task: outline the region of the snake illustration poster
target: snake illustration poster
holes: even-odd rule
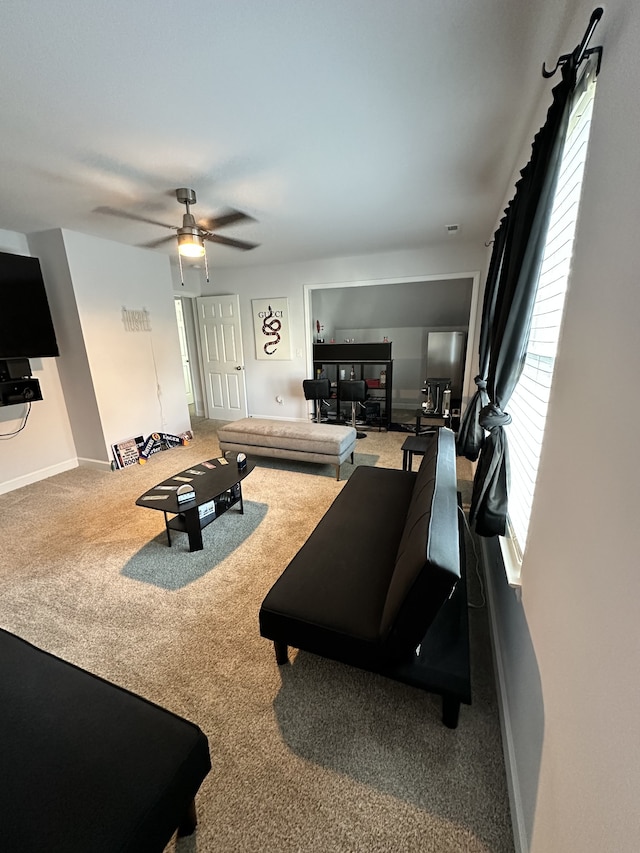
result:
[[[287,298],[252,300],[252,307],[256,344],[256,358],[267,360],[291,360],[288,302]]]

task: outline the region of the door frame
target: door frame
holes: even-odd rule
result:
[[[472,279],[472,290],[469,315],[463,389],[463,410],[475,391],[473,364],[477,349],[476,338],[479,333],[477,311],[479,302],[480,284],[480,271],[448,273],[414,276],[399,276],[382,279],[304,284],[303,294],[304,321],[307,332],[305,336],[307,371],[307,376],[313,376],[313,343],[315,331],[311,314],[311,295],[313,290],[327,290],[332,289],[384,285],[392,285],[415,282],[424,282],[427,286],[429,282],[458,279]]]
[[[188,359],[194,400],[193,404],[195,416],[205,417],[205,411],[202,378],[200,343],[196,320],[195,305],[194,301],[197,297],[191,294],[174,293],[174,299],[181,300]]]

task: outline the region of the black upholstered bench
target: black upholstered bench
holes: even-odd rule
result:
[[[195,795],[211,766],[207,738],[197,726],[148,701],[37,648],[14,635],[0,629],[0,848],[23,853],[126,853],[161,853],[175,831],[190,835],[196,826]]]

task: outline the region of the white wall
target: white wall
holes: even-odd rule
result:
[[[56,361],[79,463],[85,465],[106,466],[104,438],[81,324],[62,231],[56,229],[29,235],[29,244],[34,255],[39,256],[60,353],[60,357]]]
[[[485,248],[449,240],[439,248],[421,251],[416,250],[340,258],[303,263],[211,271],[211,282],[202,284],[202,295],[239,293],[240,301],[249,414],[257,416],[303,419],[307,417],[307,405],[302,392],[302,380],[312,375],[311,326],[305,321],[304,286],[389,279],[400,280],[404,277],[447,275],[457,273],[467,273],[481,269],[485,260]],[[251,298],[288,297],[290,312],[292,361],[261,362],[255,358],[255,345],[251,313]],[[284,402],[280,406],[275,400],[280,395]]]
[[[34,376],[40,379],[44,400],[33,404],[26,428],[14,438],[0,441],[0,492],[8,491],[78,465],[78,461],[109,468],[112,443],[129,437],[161,431],[178,434],[190,428],[175,314],[172,277],[167,256],[80,234],[57,230],[27,236],[0,231],[0,249],[39,256],[61,352],[58,359],[31,359]],[[151,332],[127,332],[122,319],[122,307],[132,310],[147,309],[151,323]],[[13,432],[20,426],[26,407],[0,407],[0,433]]]
[[[495,618],[509,721],[513,765],[519,785],[524,840],[533,853],[592,853],[637,851],[640,837],[640,632],[638,628],[640,529],[636,516],[640,502],[637,425],[640,421],[640,398],[636,392],[640,350],[640,248],[637,231],[640,220],[640,157],[637,150],[640,133],[640,60],[640,6],[625,0],[610,0],[592,43],[604,45],[603,63],[598,85],[574,261],[527,550],[522,570],[522,606],[506,587],[496,563],[490,566],[492,586],[497,589]],[[570,47],[580,41],[594,4],[579,0],[562,42]]]
[[[64,230],[63,237],[91,375],[107,453],[114,442],[130,437],[160,431],[178,434],[190,428],[175,311],[173,287],[168,259],[166,255]],[[152,331],[127,331],[122,316],[123,307],[129,310],[147,310]]]
[[[16,405],[0,407],[0,475],[0,493],[4,493],[76,466],[77,458],[55,358],[30,359],[33,375],[40,383],[43,399],[32,404],[25,428],[12,438],[6,437],[21,427],[28,410],[27,405]],[[0,230],[0,251],[32,256],[26,236],[18,233]]]

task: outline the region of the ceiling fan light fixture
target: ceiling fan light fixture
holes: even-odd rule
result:
[[[184,257],[194,258],[203,257],[205,254],[205,248],[203,238],[198,228],[182,227],[177,230],[178,248],[179,254]]]

